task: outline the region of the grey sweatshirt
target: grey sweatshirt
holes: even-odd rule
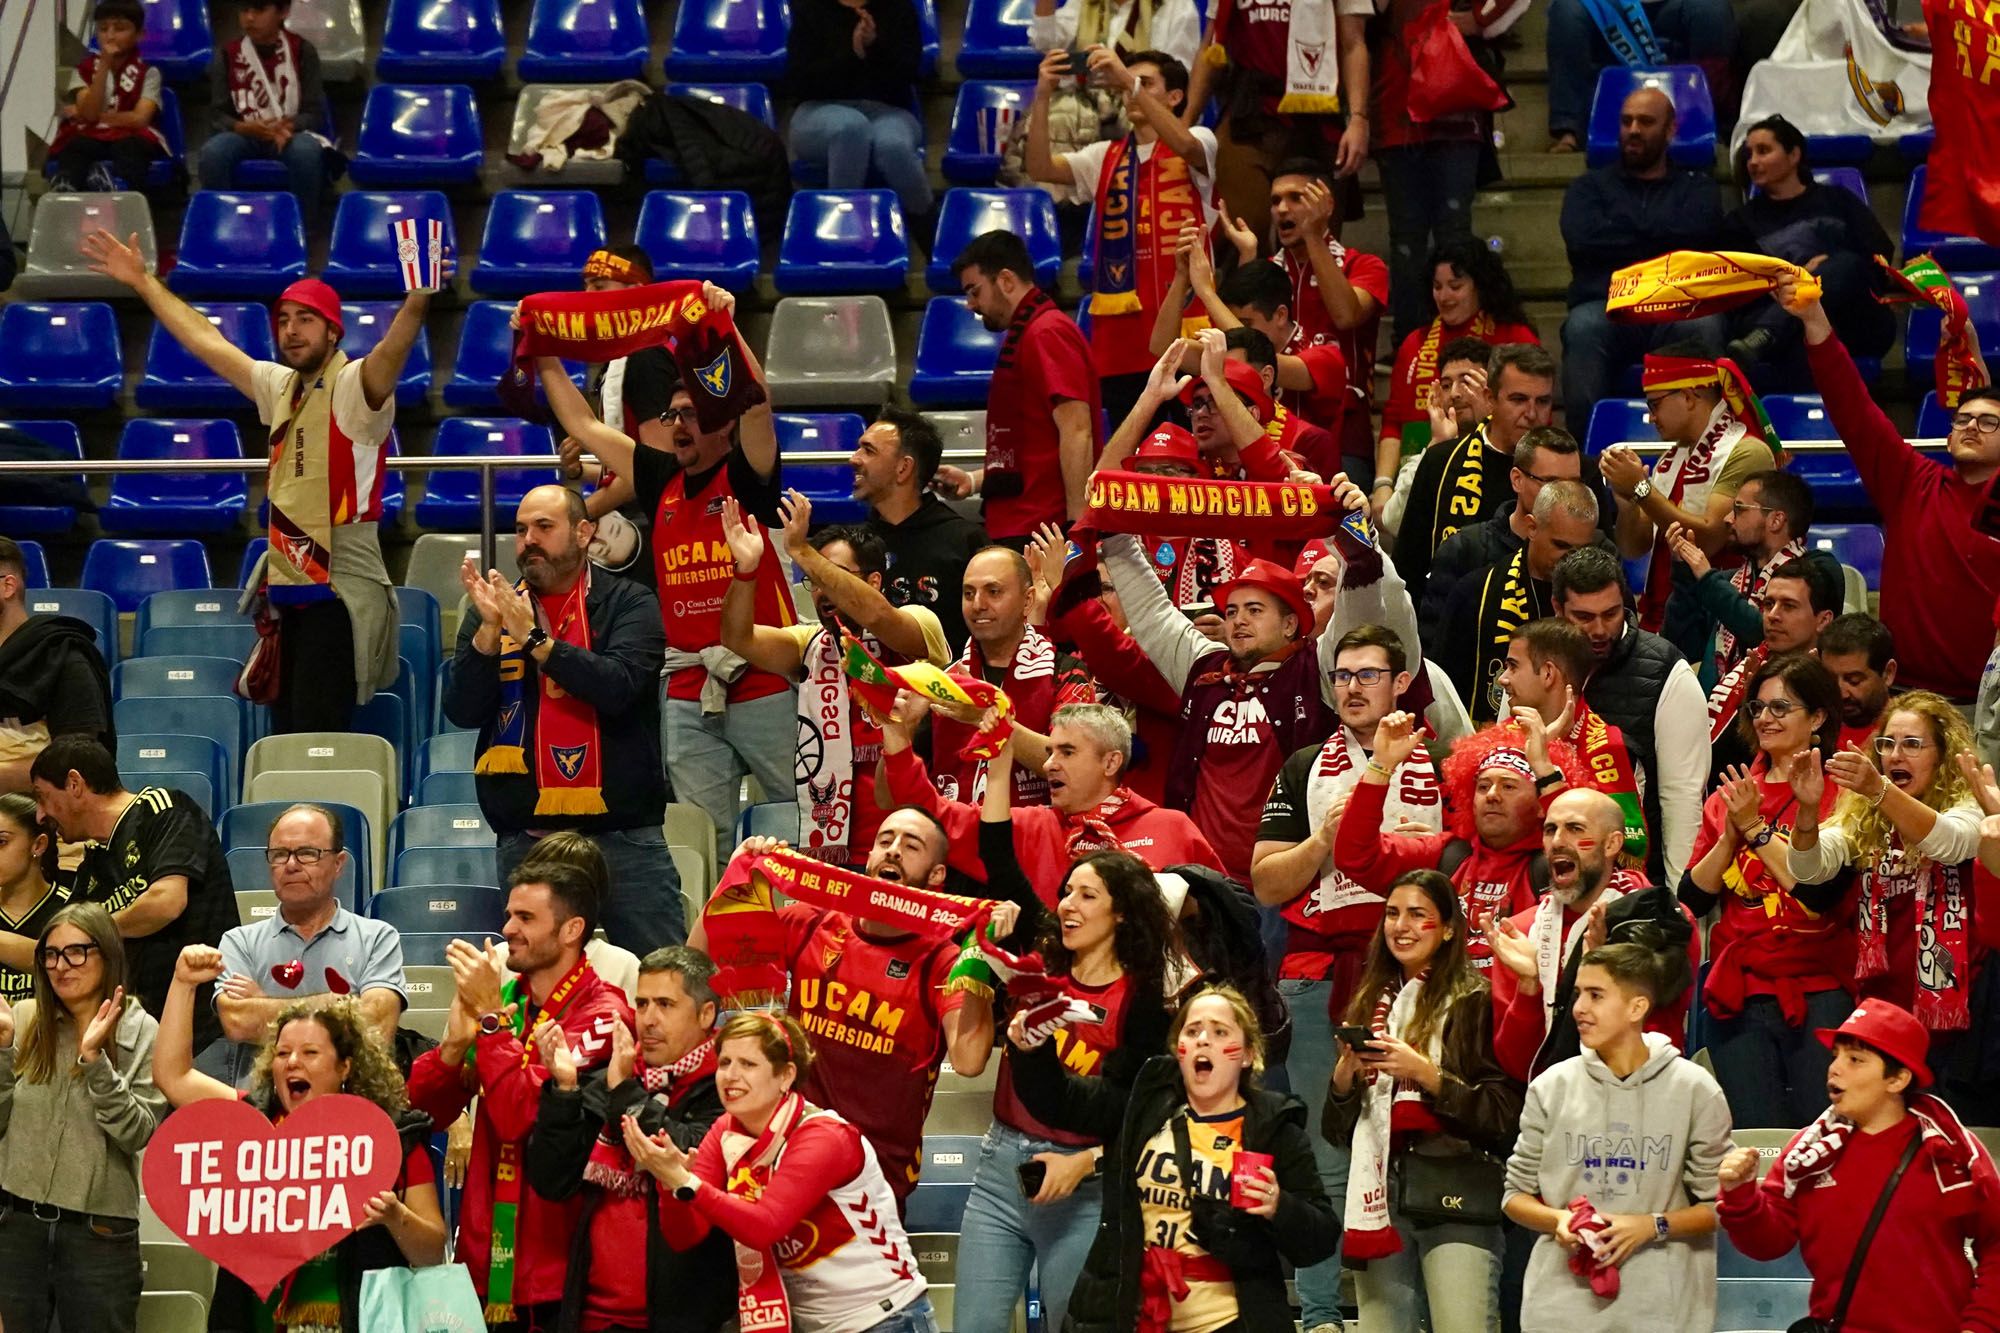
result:
[[[1665,1035],[1647,1034],[1649,1058],[1634,1074],[1620,1080],[1593,1050],[1556,1064],[1531,1082],[1527,1092],[1518,1139],[1507,1169],[1506,1196],[1529,1195],[1560,1211],[1583,1195],[1603,1214],[1660,1214],[1716,1198],[1718,1165],[1730,1147],[1731,1117],[1721,1088],[1706,1070],[1684,1058]],[[1602,1300],[1568,1268],[1568,1255],[1550,1234],[1536,1242],[1526,1277],[1522,1333],[1707,1333],[1715,1327],[1716,1259],[1714,1237],[1648,1243],[1622,1265],[1620,1292],[1614,1300]]]
[[[66,1021],[59,1026],[53,1077],[40,1084],[17,1079],[14,1062],[19,1035],[38,1019],[32,999],[15,1005],[16,1041],[0,1051],[0,1189],[30,1200],[99,1216],[138,1218],[137,1156],[169,1109],[152,1079],[152,1057],[158,1023],[130,996],[109,1043],[94,1064],[77,1068],[77,1026]]]

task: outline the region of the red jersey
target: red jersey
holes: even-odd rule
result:
[[[1024,297],[1006,334],[989,386],[983,510],[986,529],[994,540],[1029,536],[1041,523],[1067,524],[1068,514],[1054,410],[1061,402],[1074,401],[1087,405],[1094,459],[1101,446],[1101,399],[1098,376],[1089,347],[1077,325],[1037,288]]]
[[[942,1019],[963,1004],[963,992],[945,996],[942,986],[959,950],[952,942],[909,934],[883,939],[861,933],[850,916],[793,903],[778,909],[786,931],[791,985],[789,1010],[812,1040],[815,1056],[803,1093],[809,1102],[839,1112],[874,1145],[884,1175],[900,1202],[914,1187],[919,1173],[924,1122],[946,1047]]]
[[[1132,1000],[1130,979],[1124,975],[1103,986],[1089,986],[1067,977],[1062,980],[1066,993],[1091,1005],[1095,1015],[1091,1021],[1070,1024],[1053,1034],[1059,1058],[1067,1072],[1082,1077],[1102,1077],[1106,1058],[1118,1048]],[[1013,1049],[1010,1043],[1004,1047],[993,1100],[995,1120],[1027,1135],[1072,1147],[1090,1147],[1096,1140],[1043,1124],[1025,1108],[1014,1089],[1011,1070]]]
[[[1176,243],[1183,227],[1203,225],[1202,203],[1194,166],[1160,141],[1142,146],[1130,139],[1109,142],[1094,187],[1097,209],[1099,235],[1109,238],[1111,225],[1132,227],[1132,254],[1136,268],[1131,289],[1143,305],[1128,314],[1091,314],[1089,338],[1093,364],[1099,375],[1146,374],[1159,358],[1149,350],[1153,323],[1174,277]],[[1130,221],[1114,216],[1123,209],[1132,157],[1143,157],[1129,186],[1137,214]]]
[[[1299,357],[1312,379],[1312,388],[1279,390],[1278,400],[1291,416],[1326,432],[1336,440],[1341,439],[1351,391],[1346,355],[1337,343],[1308,341],[1302,331],[1296,331],[1283,353]]]
[[[1338,345],[1346,361],[1350,393],[1340,432],[1344,452],[1373,456],[1372,438],[1358,452],[1351,443],[1358,423],[1366,437],[1374,386],[1375,352],[1378,341],[1381,313],[1388,303],[1389,281],[1387,265],[1379,257],[1346,247],[1329,237],[1327,243],[1347,281],[1357,290],[1373,297],[1376,310],[1355,328],[1344,332],[1336,328],[1319,292],[1319,285],[1301,245],[1300,250],[1281,250],[1274,260],[1284,267],[1293,284],[1292,317],[1300,327],[1300,336],[1294,339],[1293,355],[1299,354],[1299,348],[1322,344]]]
[[[737,449],[707,474],[689,474],[662,451],[642,447],[634,450],[634,485],[640,503],[654,515],[651,538],[659,598],[669,650],[697,654],[720,643],[721,602],[735,576],[735,561],[723,536],[721,513],[723,499],[735,497],[746,511],[772,525],[779,488],[778,471],[760,478]],[[796,615],[781,559],[766,530],[765,554],[756,579],[755,616],[757,623],[781,627],[795,623]],[[774,674],[747,667],[729,689],[730,702],[747,702],[793,689],[792,682]],[[675,670],[668,683],[669,699],[698,700],[708,673],[698,665]]]

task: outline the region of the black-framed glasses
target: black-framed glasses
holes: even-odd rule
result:
[[[1873,738],[1872,744],[1876,753],[1884,757],[1897,753],[1912,756],[1920,754],[1934,744],[1926,739],[1914,737],[1893,737],[1884,735]]]
[[[1364,668],[1359,670],[1345,669],[1336,669],[1332,674],[1332,679],[1337,686],[1346,686],[1357,682],[1365,687],[1372,687],[1391,677],[1393,673],[1387,668]]]
[[[38,955],[44,971],[54,968],[58,961],[72,969],[80,968],[86,965],[92,953],[100,951],[100,946],[92,942],[56,947],[43,947]]]
[[[271,867],[278,867],[293,859],[305,866],[315,865],[325,856],[333,854],[333,849],[314,847],[284,848],[268,847],[264,851],[267,862]]]
[[[1989,413],[1976,414],[1958,413],[1951,420],[1952,431],[1962,431],[1975,428],[1980,434],[1992,434],[2000,431],[2000,415]]]
[[[1744,704],[1744,710],[1753,722],[1767,714],[1775,721],[1781,722],[1793,713],[1803,711],[1804,705],[1787,700],[1781,699],[1772,701],[1752,700]]]
[[[660,413],[658,418],[661,422],[670,426],[682,423],[694,423],[697,419],[697,414],[692,406],[684,408],[670,408]]]
[[[1666,393],[1645,398],[1648,417],[1656,417],[1664,403],[1678,396],[1682,391],[1677,389]]]

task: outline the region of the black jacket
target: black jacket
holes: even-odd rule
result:
[[[896,108],[909,105],[921,75],[922,33],[915,5],[909,0],[870,0],[863,8],[875,19],[877,36],[863,59],[853,53],[853,35],[861,11],[838,0],[793,0],[788,41],[787,93],[800,102],[830,100],[874,100]]]
[[[632,581],[599,573],[592,578],[585,605],[594,647],[586,651],[558,642],[541,668],[526,658],[522,693],[526,712],[524,739],[530,756],[527,774],[482,774],[475,780],[480,804],[490,825],[501,838],[531,828],[600,832],[661,826],[666,795],[659,745],[658,682],[666,643],[658,600],[651,591]],[[535,815],[539,791],[534,772],[533,747],[542,672],[569,694],[595,707],[602,753],[602,789],[608,813],[595,816]],[[443,695],[443,711],[457,726],[479,729],[478,751],[483,754],[494,742],[503,698],[499,656],[480,653],[471,643],[482,622],[469,612],[460,627],[454,665]]]
[[[788,151],[775,130],[753,115],[696,97],[653,93],[635,109],[616,145],[615,154],[634,174],[643,175],[646,161],[655,157],[679,169],[688,188],[704,190],[742,190],[750,195],[759,230],[768,235],[781,235],[792,191]]]
[[[602,1069],[585,1077],[576,1091],[567,1091],[546,1082],[523,1158],[530,1186],[545,1198],[560,1202],[583,1190],[583,1203],[574,1227],[558,1333],[578,1333],[593,1262],[621,1263],[639,1257],[638,1239],[620,1255],[594,1256],[589,1242],[594,1216],[605,1197],[603,1188],[585,1185],[584,1170],[599,1132],[631,1113],[649,1136],[663,1131],[691,1156],[723,1110],[712,1075],[697,1082],[671,1111],[633,1078],[610,1090]],[[670,1248],[661,1232],[652,1177],[640,1176],[649,1221],[643,1251],[647,1277],[647,1306],[653,1333],[713,1333],[736,1314],[737,1290],[733,1242],[718,1228],[685,1253]]]
[[[1494,1049],[1491,993],[1484,984],[1458,998],[1442,1021],[1440,1056],[1441,1089],[1436,1096],[1426,1099],[1452,1138],[1463,1140],[1468,1146],[1501,1156],[1509,1152],[1517,1135],[1526,1086],[1512,1079],[1500,1065]],[[1358,1080],[1344,1098],[1335,1093],[1330,1083],[1326,1091],[1320,1132],[1329,1142],[1344,1149],[1351,1144],[1362,1105]]]
[[[15,717],[24,722],[44,722],[51,737],[77,733],[93,736],[115,753],[116,743],[109,675],[93,629],[80,619],[60,615],[31,615],[0,647],[0,717]]]
[[[1071,1296],[1063,1333],[1122,1333],[1135,1327],[1141,1295],[1139,1278],[1145,1241],[1136,1177],[1138,1159],[1148,1140],[1186,1106],[1186,1096],[1177,1062],[1164,1054],[1147,1061],[1129,1091],[1101,1078],[1080,1078],[1064,1071],[1051,1042],[1016,1054],[1013,1067],[1016,1088],[1028,1110],[1050,1124],[1104,1139],[1104,1206],[1099,1228]],[[1292,1327],[1284,1275],[1284,1260],[1300,1268],[1332,1256],[1341,1234],[1340,1214],[1321,1186],[1306,1125],[1306,1108],[1295,1098],[1254,1087],[1247,1095],[1242,1147],[1272,1155],[1280,1192],[1275,1218],[1266,1219],[1232,1208],[1226,1200],[1195,1195],[1191,1202],[1194,1239],[1232,1271],[1242,1329],[1258,1332]]]
[[[1683,661],[1679,652],[1663,637],[1638,628],[1628,604],[1625,634],[1603,662],[1597,666],[1583,692],[1588,706],[1621,731],[1635,771],[1644,771],[1643,813],[1649,830],[1646,871],[1650,881],[1657,884],[1665,879],[1663,852],[1665,839],[1659,800],[1660,783],[1656,760],[1655,719],[1658,702],[1674,666]]]
[[[882,538],[889,556],[883,592],[895,606],[922,606],[936,613],[953,652],[961,652],[969,636],[963,619],[961,594],[964,570],[971,557],[989,543],[984,528],[935,495],[926,494],[918,509],[900,523],[890,524],[872,509],[866,526]]]
[[[1439,546],[1432,556],[1419,612],[1421,641],[1429,649],[1441,643],[1451,596],[1460,581],[1508,558],[1526,542],[1514,533],[1511,523],[1518,501],[1510,497],[1490,519],[1459,529]],[[1599,491],[1600,517],[1616,513],[1608,497],[1601,492],[1601,481],[1592,465],[1582,479]],[[1597,545],[1616,557],[1616,549],[1601,521]]]
[[[370,1270],[410,1266],[387,1227],[376,1226],[353,1232],[332,1247],[336,1263],[342,1330],[361,1330],[359,1302],[363,1274]],[[259,1324],[258,1313],[264,1303],[238,1278],[225,1269],[219,1269],[209,1314],[208,1333],[251,1333]],[[404,1157],[427,1146],[433,1129],[430,1116],[408,1108],[394,1117]],[[275,1113],[273,1102],[253,1097],[250,1103],[269,1116]]]

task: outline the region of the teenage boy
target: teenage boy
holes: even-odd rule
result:
[[[1527,1271],[1521,1322],[1523,1333],[1639,1329],[1706,1333],[1715,1327],[1715,1248],[1717,1169],[1730,1145],[1731,1120],[1723,1092],[1710,1073],[1686,1059],[1666,1036],[1645,1032],[1646,1017],[1664,998],[1658,954],[1638,943],[1620,943],[1593,950],[1578,969],[1573,1010],[1582,1053],[1551,1068],[1529,1084],[1517,1142],[1507,1168],[1504,1211],[1518,1224],[1539,1234]]]
[[[1896,1329],[2000,1329],[2000,1177],[1988,1152],[1945,1103],[1929,1093],[1928,1032],[1913,1014],[1882,999],[1863,1001],[1839,1027],[1816,1034],[1835,1053],[1828,1074],[1829,1108],[1790,1141],[1759,1183],[1757,1149],[1736,1148],[1720,1164],[1720,1218],[1737,1248],[1754,1260],[1779,1260],[1797,1244],[1813,1280],[1809,1306],[1811,1319],[1855,1333],[1888,1333]],[[1894,1190],[1865,1255],[1857,1255],[1862,1230],[1885,1190]],[[1834,1313],[1851,1264],[1860,1267],[1843,1319]]]

